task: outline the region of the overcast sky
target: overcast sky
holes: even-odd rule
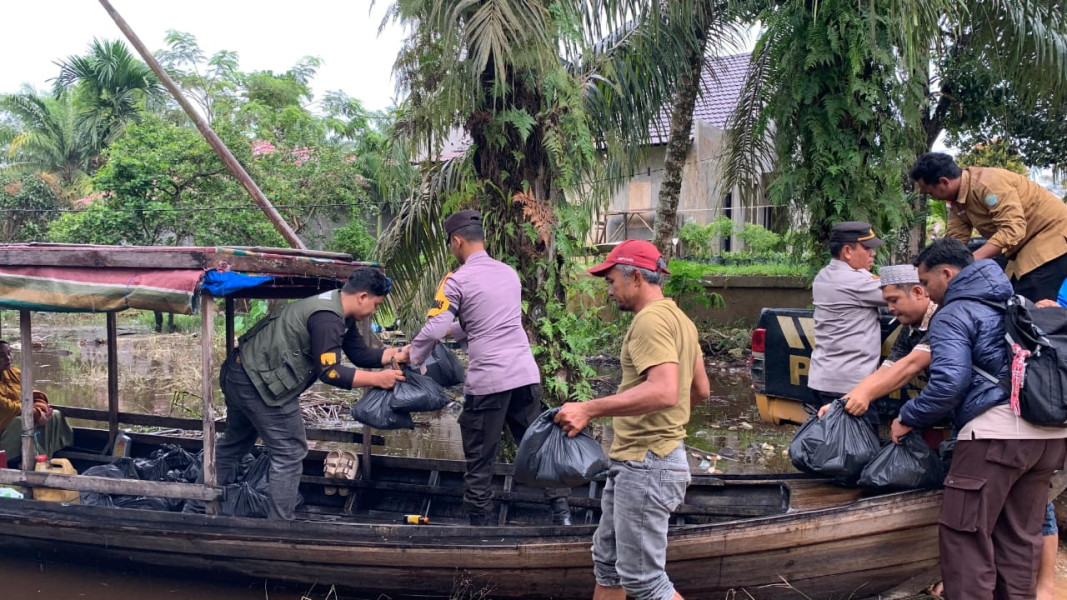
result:
[[[316,56],[324,60],[312,85],[317,99],[330,90],[340,90],[362,101],[368,109],[383,109],[394,103],[395,87],[390,73],[403,36],[400,28],[392,25],[379,36],[378,29],[388,1],[378,1],[371,13],[369,0],[302,0],[283,2],[276,0],[111,0],[112,4],[152,52],[163,48],[165,34],[170,29],[194,34],[207,57],[221,49],[237,51],[242,71],[269,70],[285,72],[304,56]],[[39,89],[51,88],[48,80],[56,76],[59,69],[52,63],[72,55],[84,54],[93,38],[126,39],[97,0],[5,0],[0,10],[5,26],[0,41],[0,93],[15,92],[25,82]]]

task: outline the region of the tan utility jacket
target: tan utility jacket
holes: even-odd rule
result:
[[[1010,261],[1006,270],[1007,276],[1020,278],[1049,261],[1067,253],[1067,204],[1048,190],[1024,176],[1004,169],[994,168],[969,167],[963,170],[958,196],[949,206],[948,236],[966,242],[971,238],[972,227],[991,243],[999,247]]]

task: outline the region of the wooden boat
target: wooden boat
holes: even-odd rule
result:
[[[539,491],[513,483],[508,465],[498,465],[494,484],[500,525],[491,527],[467,527],[461,503],[463,463],[456,461],[372,456],[372,477],[345,483],[356,500],[346,513],[344,496],[323,494],[323,485],[339,483],[319,476],[325,452],[314,450],[308,455],[301,491],[306,501],[294,522],[0,499],[0,552],[60,561],[91,562],[112,568],[162,570],[171,575],[197,573],[233,579],[267,579],[332,585],[396,597],[447,597],[455,589],[485,590],[490,598],[590,598],[594,582],[589,547],[598,511],[598,482],[571,491],[577,526],[555,527]],[[801,476],[696,476],[669,534],[668,572],[681,594],[709,600],[744,590],[754,598],[796,598],[787,583],[812,598],[864,597],[879,594],[908,578],[929,573],[937,564],[936,521],[941,492],[917,491],[868,497]],[[74,451],[61,452],[82,469],[111,459],[87,450],[107,445],[107,431],[78,429]],[[195,452],[200,440],[134,433],[133,454],[142,456],[162,442],[178,443]],[[430,525],[399,524],[405,513],[430,516]]]
[[[220,516],[215,511],[225,489],[216,485],[213,458],[214,435],[226,425],[213,417],[214,372],[212,361],[214,297],[225,299],[226,347],[232,348],[235,298],[296,298],[339,287],[356,264],[343,256],[287,250],[214,248],[116,248],[89,246],[23,245],[0,247],[0,307],[20,310],[22,340],[32,340],[29,310],[75,310],[106,313],[108,336],[108,411],[65,407],[67,417],[106,423],[107,429],[77,428],[74,448],[62,451],[80,470],[110,460],[107,452],[124,424],[200,431],[204,442],[204,484],[124,480],[33,472],[26,460],[22,470],[0,468],[0,484],[207,501],[209,515],[75,505],[0,498],[0,553],[186,573],[324,584],[385,594],[389,597],[447,597],[455,590],[485,591],[484,598],[589,598],[594,585],[589,544],[599,515],[600,481],[573,490],[570,499],[578,525],[553,527],[541,491],[515,484],[508,465],[497,465],[494,484],[498,519],[496,527],[469,527],[461,506],[463,466],[461,462],[382,456],[371,451],[382,439],[367,432],[309,430],[309,440],[362,445],[361,477],[347,484],[321,477],[324,451],[311,450],[300,489],[305,500],[294,523]],[[794,598],[798,589],[811,598],[877,595],[911,576],[928,575],[937,564],[936,521],[941,492],[919,491],[866,497],[802,476],[695,476],[684,504],[675,513],[669,535],[668,572],[681,593],[695,599],[725,598],[742,589],[754,598]],[[199,304],[202,315],[202,420],[195,420],[120,412],[115,312],[129,307],[190,313]],[[134,456],[143,456],[164,442],[199,451],[201,439],[133,433]],[[265,282],[238,288],[208,288],[206,277],[215,271],[268,276]],[[23,343],[22,375],[25,406],[33,380],[32,344]],[[405,513],[429,516],[430,525],[399,524]],[[325,494],[326,485],[349,487],[349,496]]]

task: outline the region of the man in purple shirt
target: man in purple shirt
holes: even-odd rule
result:
[[[448,335],[467,344],[469,363],[464,390],[465,404],[459,420],[466,463],[464,503],[469,513],[471,525],[489,525],[492,505],[491,483],[494,465],[504,425],[508,426],[516,442],[521,440],[528,427],[542,412],[540,374],[521,321],[521,286],[517,273],[509,266],[490,257],[485,250],[481,214],[473,210],[463,210],[449,216],[444,223],[450,249],[462,267],[446,275],[439,288],[426,324],[411,343],[410,361],[417,366],[427,359],[438,342]],[[569,489],[548,489],[545,496],[550,500],[555,524],[570,525],[570,512],[566,497]]]

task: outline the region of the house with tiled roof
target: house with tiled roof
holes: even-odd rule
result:
[[[738,101],[746,77],[750,53],[708,58],[701,77],[701,93],[696,100],[691,138],[692,142],[684,168],[678,208],[679,227],[689,219],[704,225],[725,214],[740,224],[753,222],[771,228],[772,210],[762,202],[745,205],[736,190],[724,189],[719,159],[723,153],[725,130]],[[664,173],[664,163],[670,126],[669,109],[665,109],[650,127],[651,145],[642,164],[635,166],[635,175],[618,189],[594,235],[596,243],[611,243],[629,239],[651,239],[660,188]],[[730,245],[737,249],[738,240],[734,239]]]

